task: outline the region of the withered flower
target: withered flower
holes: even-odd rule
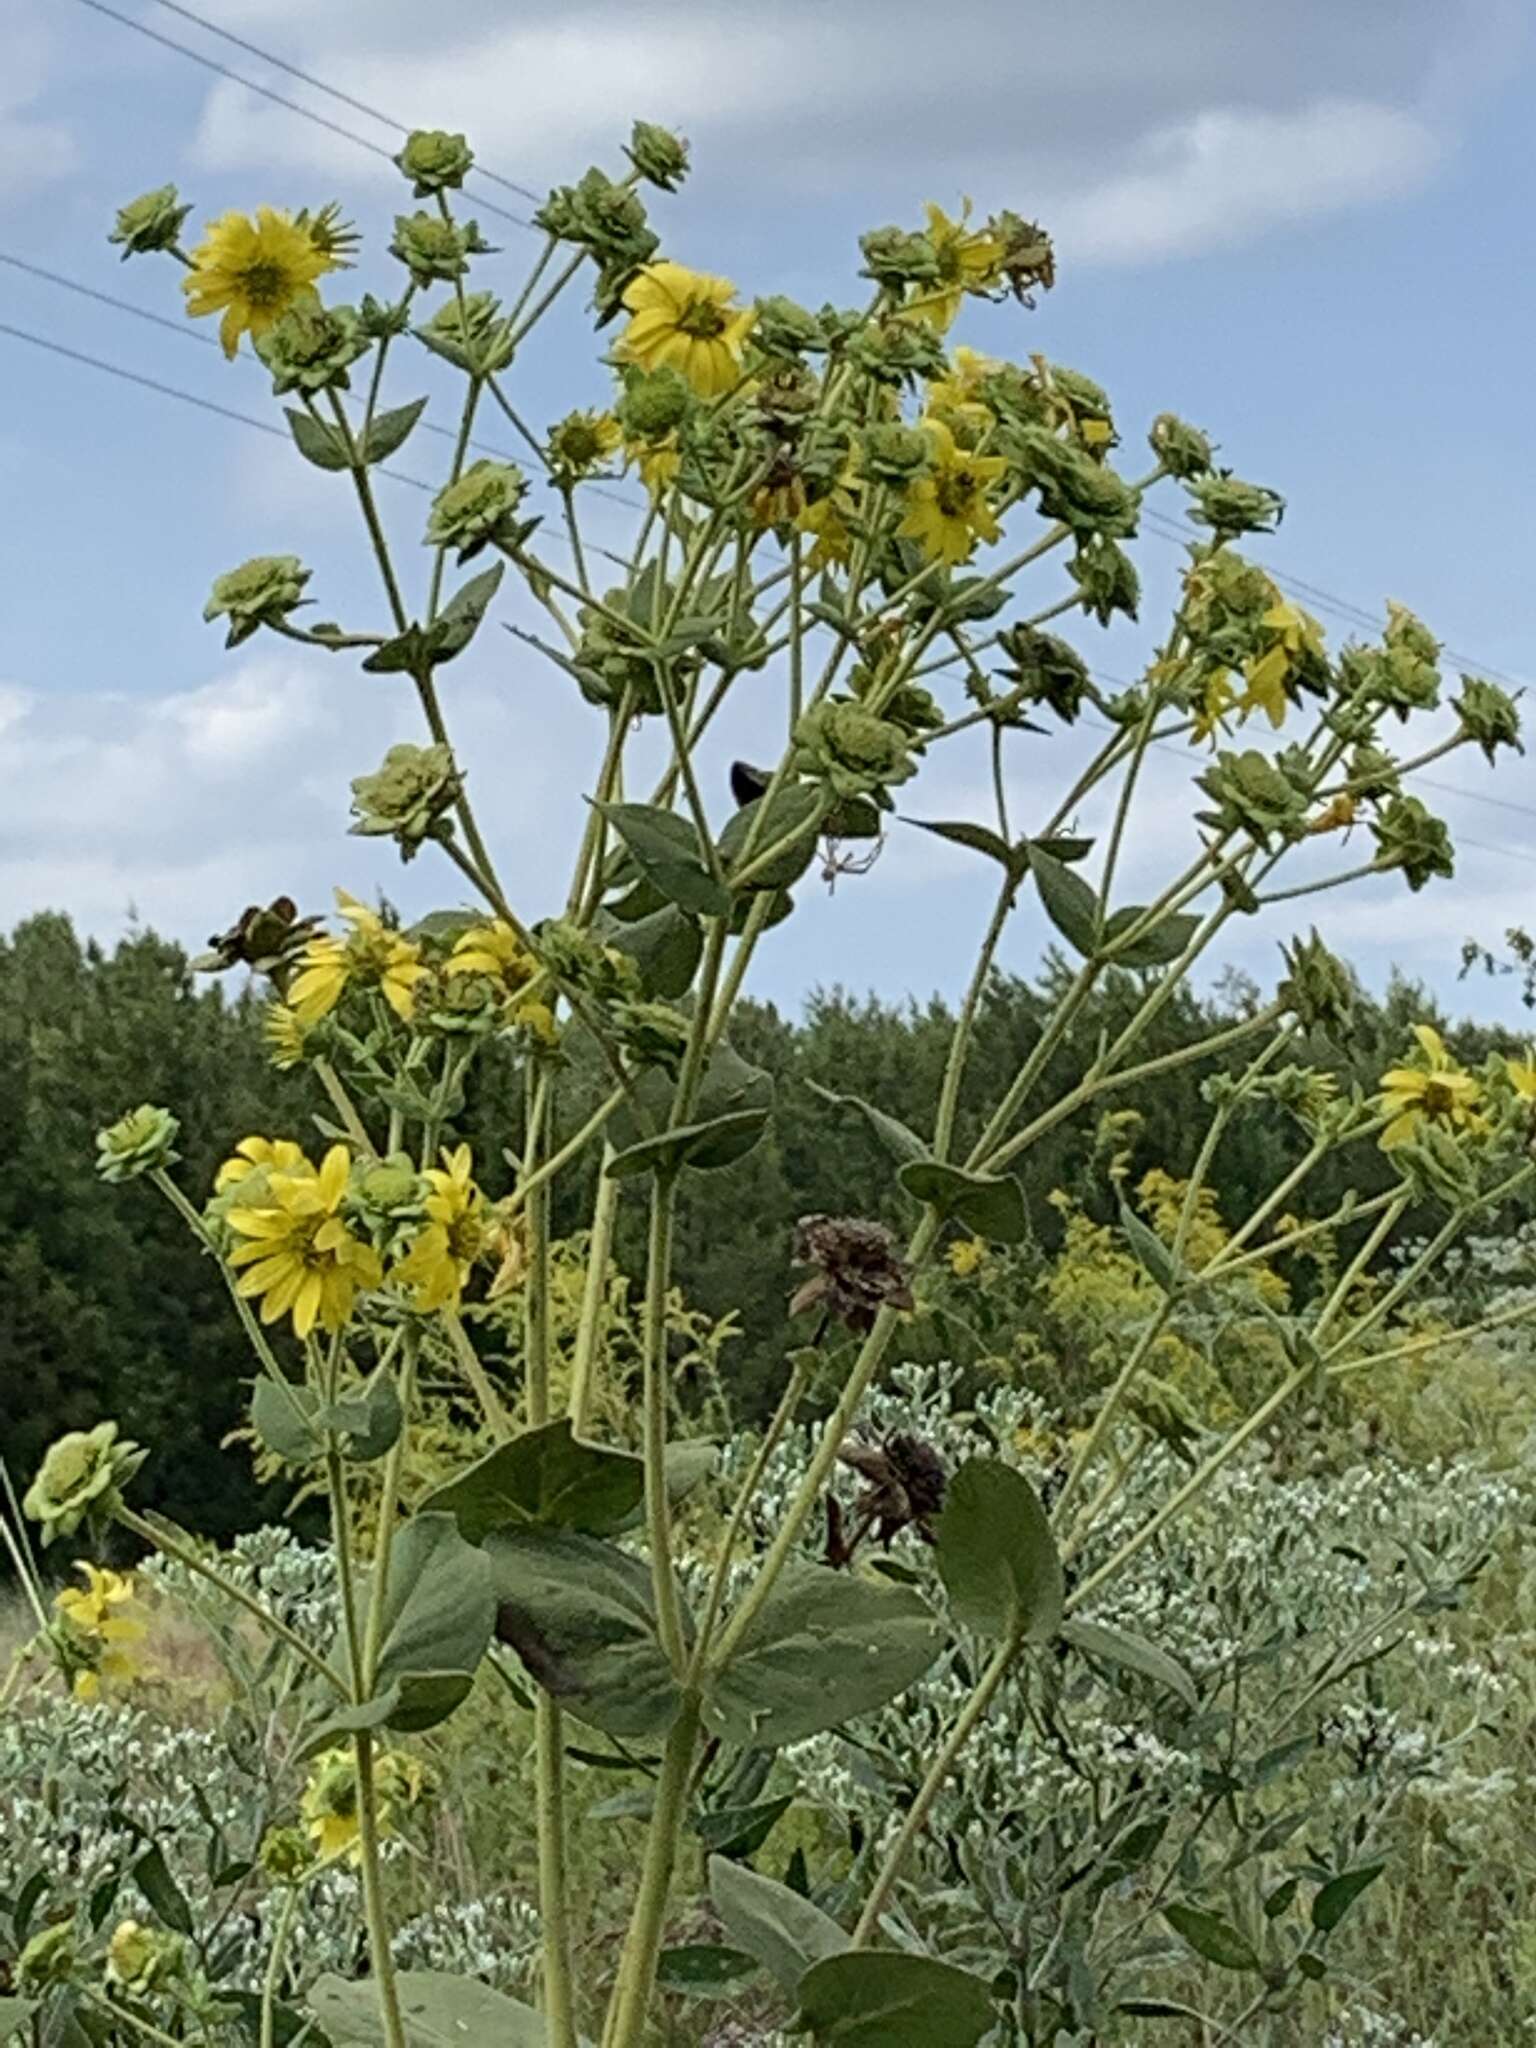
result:
[[[825,1562],[837,1569],[850,1564],[861,1542],[872,1530],[886,1549],[899,1532],[910,1527],[930,1546],[936,1539],[933,1525],[944,1504],[948,1474],[935,1448],[921,1438],[897,1432],[877,1444],[849,1438],[839,1450],[839,1461],[867,1481],[854,1506],[852,1528],[847,1525],[841,1505],[830,1495],[827,1502],[828,1539]]]
[[[220,972],[242,964],[269,975],[284,967],[296,964],[307,943],[321,931],[323,920],[317,916],[299,918],[294,900],[282,895],[266,906],[252,905],[243,910],[229,931],[209,937],[210,951],[190,963],[194,972]]]
[[[818,1307],[857,1333],[868,1332],[882,1307],[914,1308],[908,1268],[897,1252],[895,1238],[885,1226],[863,1219],[815,1214],[800,1218],[795,1229],[794,1262],[817,1269],[799,1287],[788,1306],[791,1315]]]

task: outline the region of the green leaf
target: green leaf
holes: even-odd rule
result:
[[[463,585],[443,608],[428,633],[432,658],[437,661],[447,661],[463,651],[473,638],[497,592],[505,570],[505,563],[498,561]]]
[[[594,1536],[530,1529],[499,1531],[486,1541],[497,1602],[497,1633],[515,1649],[532,1678],[576,1718],[613,1736],[626,1738],[662,1735],[676,1718],[680,1693],[658,1637],[649,1567],[640,1559]]]
[[[703,1701],[703,1718],[713,1733],[744,1747],[777,1747],[800,1740],[882,1706],[900,1694],[928,1669],[944,1646],[944,1631],[926,1603],[909,1588],[852,1577],[823,1566],[802,1563],[785,1572],[723,1670],[715,1675]]]
[[[1001,865],[1010,876],[1020,877],[1028,865],[1028,845],[1015,849],[999,834],[986,827],[967,821],[926,821],[907,817],[903,822],[950,842],[986,855]]]
[[[1386,1863],[1380,1861],[1340,1873],[1322,1886],[1312,1899],[1311,1918],[1313,1928],[1322,1933],[1330,1932],[1339,1924],[1354,1902],[1383,1872]]]
[[[1206,2016],[1197,2009],[1175,2001],[1159,1999],[1129,1999],[1117,2003],[1115,2010],[1126,2015],[1144,2018],[1182,2018],[1204,2023]]]
[[[133,1864],[134,1880],[159,1919],[175,1932],[189,1938],[194,1934],[194,1923],[188,1902],[170,1871],[160,1846],[154,1843]]]
[[[388,1581],[381,1617],[381,1641],[374,1698],[356,1711],[380,1718],[362,1723],[413,1732],[438,1724],[466,1697],[490,1640],[494,1616],[491,1568],[485,1553],[465,1541],[449,1513],[425,1513],[414,1516],[399,1529],[392,1543]],[[344,1648],[339,1641],[331,1661],[341,1669]]]
[[[1193,1710],[1200,1704],[1193,1679],[1182,1664],[1154,1644],[1133,1632],[1090,1621],[1070,1620],[1060,1630],[1061,1637],[1086,1656],[1146,1678],[1168,1690]]]
[[[327,1430],[344,1439],[341,1447],[347,1457],[364,1463],[386,1455],[397,1439],[404,1420],[393,1379],[386,1373],[376,1374],[358,1392],[327,1406],[314,1390],[302,1384],[259,1378],[253,1388],[251,1422],[263,1444],[288,1463],[303,1464],[323,1455]]]
[[[686,1125],[635,1143],[613,1157],[606,1168],[609,1176],[620,1179],[656,1172],[674,1174],[686,1167],[710,1171],[733,1164],[755,1146],[767,1125],[769,1110],[753,1108],[731,1112],[702,1122]]]
[[[458,1476],[435,1489],[422,1504],[422,1510],[452,1514],[465,1541],[476,1545],[494,1530],[508,1526],[563,1527],[594,1535],[612,1534],[626,1525],[644,1495],[644,1463],[631,1453],[607,1449],[577,1438],[567,1417],[502,1443]]]
[[[1130,1207],[1123,1197],[1120,1204],[1120,1223],[1138,1262],[1159,1287],[1170,1295],[1178,1290],[1183,1277],[1170,1249],[1163,1241]]]
[[[663,1990],[692,1997],[716,1998],[728,1995],[757,1972],[759,1965],[754,1956],[740,1949],[717,1944],[692,1944],[662,1950],[657,1960],[656,1981]]]
[[[302,1762],[326,1749],[342,1744],[358,1733],[389,1727],[427,1727],[448,1717],[467,1696],[473,1681],[463,1672],[416,1673],[396,1679],[369,1700],[336,1711],[307,1728],[295,1756]]]
[[[336,472],[350,468],[352,457],[345,440],[334,426],[316,419],[307,413],[293,408],[284,408],[295,445],[307,461],[323,470]]]
[[[14,1996],[0,1995],[0,2043],[9,2042],[27,2023],[39,2009],[37,2001]]]
[[[693,823],[676,813],[658,806],[624,803],[606,803],[596,806],[618,833],[643,875],[672,903],[701,915],[728,916],[732,907],[729,892],[712,876]]]
[[[1062,1566],[1048,1519],[1027,1479],[996,1459],[976,1458],[963,1465],[951,1479],[938,1525],[937,1565],[956,1615],[965,1626],[995,1638],[1040,1643],[1049,1640],[1060,1626],[1065,1592]]]
[[[361,666],[365,672],[373,674],[407,673],[418,674],[431,665],[433,639],[419,625],[412,623],[403,632],[386,641],[362,659]]]
[[[265,1374],[255,1381],[250,1410],[252,1426],[263,1445],[287,1463],[302,1464],[321,1457],[324,1445],[314,1421],[320,1407],[319,1398],[310,1388],[292,1383],[279,1384]]]
[[[615,921],[608,941],[635,960],[647,997],[676,1001],[691,987],[703,950],[703,934],[695,918],[670,902],[659,909],[631,921]]]
[[[370,464],[384,461],[398,450],[411,432],[427,403],[424,397],[405,405],[376,414],[370,423],[363,447],[363,460]]]
[[[814,1094],[834,1105],[854,1108],[862,1114],[876,1135],[898,1161],[918,1161],[928,1159],[928,1148],[922,1139],[900,1120],[855,1095],[840,1093],[809,1079],[805,1084]]]
[[[817,2043],[837,2044],[837,2048],[971,2048],[991,2032],[999,2017],[988,1983],[966,1971],[918,1954],[864,1950],[827,1957],[809,1969],[798,1987],[800,2006],[797,2028],[811,2032]]]
[[[794,1996],[805,1973],[818,1962],[847,1950],[850,1938],[837,1923],[811,1901],[786,1886],[722,1855],[713,1855],[709,1863],[709,1891],[716,1912],[730,1937],[769,1971],[787,1995]]]
[[[1224,1917],[1178,1901],[1164,1908],[1164,1916],[1195,1952],[1218,1967],[1241,1972],[1256,1971],[1261,1967],[1259,1958],[1244,1934]]]
[[[942,1216],[958,1219],[977,1235],[1005,1245],[1021,1241],[1028,1231],[1027,1212],[1022,1185],[1014,1175],[988,1176],[928,1158],[910,1160],[899,1168],[898,1178],[904,1189],[916,1199],[935,1207]]]
[[[718,1809],[698,1815],[693,1830],[709,1850],[725,1856],[740,1857],[751,1855],[765,1842],[774,1827],[793,1802],[793,1793],[751,1806]]]
[[[1041,842],[1033,841],[1027,844],[1028,864],[1036,882],[1042,904],[1053,925],[1079,953],[1090,958],[1096,950],[1098,898],[1092,887],[1061,861],[1045,850]]]
[[[1074,865],[1086,859],[1096,843],[1093,839],[1070,835],[1056,835],[1037,839],[1030,843],[1041,852],[1059,862]]]
[[[1200,927],[1201,920],[1196,916],[1185,914],[1170,914],[1128,946],[1115,950],[1113,957],[1115,966],[1134,969],[1152,968],[1169,964],[1181,956]],[[1145,908],[1127,907],[1116,912],[1107,920],[1103,935],[1104,949],[1145,916]]]
[[[497,2048],[549,2048],[545,2021],[535,2010],[472,1979],[431,1970],[397,1972],[396,1983],[408,2048],[478,2048],[494,2042]],[[376,1986],[371,1979],[352,1981],[330,1974],[320,1977],[309,1991],[308,2005],[334,2048],[381,2048],[382,2035]]]
[[[732,816],[720,836],[717,849],[728,876],[733,867],[755,864],[761,857],[782,844],[782,849],[768,865],[756,870],[746,886],[750,889],[787,888],[799,879],[814,857],[825,809],[825,797],[817,784],[787,783],[771,797],[754,798]],[[745,852],[748,839],[754,840],[751,854]]]
[[[404,1419],[394,1379],[387,1371],[377,1371],[358,1393],[344,1398],[321,1412],[320,1421],[346,1438],[345,1454],[356,1462],[372,1462],[386,1455],[399,1438]]]

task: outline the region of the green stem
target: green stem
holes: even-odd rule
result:
[[[667,1906],[699,1728],[699,1706],[696,1697],[687,1693],[668,1736],[655,1795],[640,1882],[604,2030],[603,2048],[642,2048],[654,1985],[656,1962],[664,1932]]]
[[[329,1061],[317,1057],[312,1063],[315,1073],[348,1133],[365,1158],[377,1157],[376,1149],[347,1090]]]
[[[557,1703],[540,1688],[535,1697],[539,1895],[545,2018],[550,2048],[580,2048],[576,2025],[567,1864],[567,1825],[565,1807],[563,1714]]]
[[[264,1974],[261,1998],[259,2033],[259,2048],[276,2048],[276,2006],[290,1936],[300,1895],[296,1885],[285,1892],[280,1909]]]
[[[449,1341],[481,1408],[487,1423],[499,1440],[508,1441],[515,1433],[511,1419],[456,1311],[452,1309],[443,1309],[443,1322]]]
[[[574,1434],[583,1436],[589,1425],[596,1377],[596,1361],[605,1333],[608,1292],[608,1270],[613,1234],[622,1185],[606,1171],[613,1154],[611,1146],[605,1144],[599,1166],[599,1178],[591,1216],[588,1253],[568,1398],[568,1410]]]
[[[971,1036],[1001,938],[1016,898],[1017,882],[1010,872],[1001,887],[952,1036],[936,1113],[933,1154],[940,1162],[948,1158]]]
[[[359,1731],[353,1738],[356,1763],[360,1861],[364,1907],[375,1985],[386,2048],[408,2048],[396,1981],[387,1916],[383,1899],[377,1816],[377,1791],[373,1767],[373,1737],[368,1731]]]
[[[645,1516],[660,1643],[675,1673],[683,1673],[686,1657],[678,1594],[673,1566],[666,1461],[669,1388],[667,1369],[667,1295],[670,1279],[676,1187],[673,1173],[657,1172],[653,1182],[648,1239],[643,1341],[643,1385],[645,1480]]]

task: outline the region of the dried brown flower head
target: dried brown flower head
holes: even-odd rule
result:
[[[795,1230],[794,1262],[817,1269],[800,1286],[790,1301],[791,1315],[817,1306],[858,1334],[869,1331],[882,1307],[911,1309],[914,1305],[908,1268],[898,1253],[894,1236],[885,1226],[863,1219],[816,1214],[800,1218]]]
[[[934,1522],[943,1507],[947,1482],[945,1465],[932,1445],[908,1433],[894,1433],[879,1444],[851,1438],[840,1447],[839,1461],[866,1481],[854,1507],[851,1528],[838,1501],[830,1495],[827,1502],[828,1539],[825,1562],[837,1568],[850,1564],[860,1544],[872,1530],[884,1548],[903,1530],[911,1527],[926,1544],[935,1542]]]

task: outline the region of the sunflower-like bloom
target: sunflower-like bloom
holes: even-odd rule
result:
[[[1245,715],[1253,709],[1262,709],[1276,730],[1283,724],[1289,704],[1287,685],[1300,662],[1309,656],[1320,662],[1325,660],[1322,628],[1314,617],[1289,602],[1278,601],[1263,614],[1260,623],[1274,637],[1269,647],[1245,666],[1246,687],[1240,707]]]
[[[268,1006],[262,1020],[263,1035],[266,1041],[269,1061],[278,1071],[289,1071],[303,1063],[305,1056],[306,1027],[295,1011],[285,1002],[278,1000]]]
[[[929,417],[923,423],[933,447],[932,466],[906,486],[906,514],[897,532],[918,542],[928,559],[952,566],[969,559],[977,540],[996,541],[1002,532],[986,493],[1007,471],[1004,457],[980,455],[961,448],[947,424]]]
[[[55,1596],[55,1605],[67,1628],[70,1650],[74,1666],[73,1688],[76,1698],[92,1702],[100,1697],[102,1681],[126,1684],[142,1674],[143,1662],[137,1648],[147,1633],[145,1622],[134,1609],[135,1589],[131,1578],[80,1560],[76,1567],[86,1580],[85,1589],[65,1588]]]
[[[678,371],[697,394],[707,400],[723,395],[739,381],[743,346],[753,322],[753,311],[733,305],[736,288],[730,281],[693,271],[667,259],[643,267],[623,294],[623,304],[632,316],[616,350],[621,358],[651,371],[668,366]]]
[[[351,1747],[336,1747],[316,1756],[299,1804],[303,1823],[322,1861],[346,1855],[355,1863],[361,1856],[358,1790],[355,1753]],[[374,1763],[375,1815],[379,1835],[392,1833],[395,1807],[414,1804],[424,1790],[425,1774],[418,1760],[398,1752],[386,1751],[377,1756]]]
[[[239,1142],[233,1155],[222,1163],[215,1177],[214,1192],[221,1194],[244,1180],[259,1169],[289,1173],[306,1171],[307,1163],[303,1149],[293,1140],[267,1138],[259,1135],[251,1135]]]
[[[566,415],[549,430],[549,454],[552,466],[559,475],[573,479],[585,476],[620,449],[623,431],[613,413],[578,410]]]
[[[426,1221],[403,1260],[395,1267],[393,1277],[413,1290],[414,1306],[424,1312],[458,1305],[470,1268],[488,1247],[489,1231],[485,1197],[472,1178],[472,1157],[469,1145],[461,1145],[451,1152],[443,1151],[443,1168],[428,1169],[424,1177],[432,1191],[424,1203]]]
[[[253,218],[233,210],[210,222],[182,283],[190,316],[198,318],[221,311],[220,337],[226,357],[235,357],[242,334],[262,335],[298,303],[315,298],[314,281],[339,265],[336,255],[320,245],[307,227],[285,212],[262,205]]]
[[[1412,1028],[1424,1056],[1424,1064],[1392,1068],[1382,1075],[1378,1106],[1390,1119],[1381,1137],[1381,1148],[1388,1151],[1411,1140],[1425,1123],[1435,1125],[1453,1134],[1478,1133],[1486,1128],[1486,1120],[1479,1112],[1482,1089],[1478,1079],[1459,1066],[1434,1028],[1420,1023]]]
[[[905,308],[942,334],[953,324],[968,292],[985,290],[1001,281],[1005,249],[998,237],[984,229],[972,229],[969,225],[970,200],[966,200],[958,219],[950,219],[935,202],[926,204],[927,234],[938,261],[938,283],[916,286]]]
[[[926,412],[943,418],[948,424],[983,429],[993,421],[993,412],[981,398],[981,385],[999,366],[996,360],[964,345],[957,345],[952,353],[946,375],[930,380],[927,389]]]
[[[417,984],[428,972],[414,943],[384,923],[379,914],[338,888],[336,898],[340,914],[353,927],[345,938],[327,936],[311,940],[303,952],[300,970],[287,991],[287,1000],[301,1027],[306,1030],[334,1009],[350,985],[377,987],[401,1022],[411,1021]]]
[[[340,1210],[349,1185],[350,1159],[346,1146],[335,1144],[317,1170],[301,1155],[298,1165],[266,1170],[259,1206],[233,1207],[228,1214],[229,1228],[245,1241],[232,1252],[230,1263],[243,1270],[236,1285],[241,1296],[257,1299],[262,1322],[270,1324],[291,1313],[295,1334],[305,1339],[317,1325],[331,1333],[348,1321],[360,1291],[377,1286],[383,1276],[377,1252],[354,1236]]]

